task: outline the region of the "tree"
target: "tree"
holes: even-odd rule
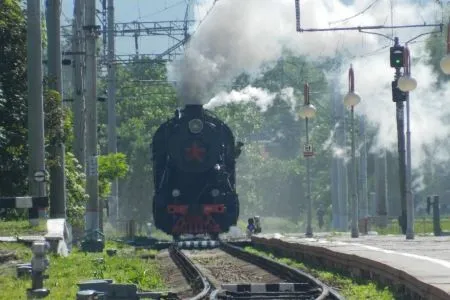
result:
[[[2,96],[0,96],[0,143],[2,143],[0,150],[0,188],[2,196],[18,196],[27,194],[27,165],[28,151],[27,147],[26,102],[27,81],[26,72],[26,21],[18,0],[6,0],[0,2],[0,84],[2,92]]]
[[[122,218],[138,220],[142,221],[151,219],[151,207],[153,191],[153,186],[151,160],[151,144],[153,134],[159,125],[172,116],[177,104],[174,89],[167,83],[159,83],[167,80],[165,65],[161,63],[156,63],[144,58],[136,60],[134,64],[117,66],[117,103],[116,107],[118,127],[118,151],[125,155],[128,163],[128,171],[125,178],[120,181],[119,191],[120,195],[119,210]],[[99,137],[101,153],[107,153],[107,146],[106,125],[100,127]],[[107,112],[104,106],[99,106],[99,123],[107,124]],[[149,79],[157,83],[148,83]],[[106,83],[100,84],[104,87]],[[137,78],[144,81],[135,80]]]

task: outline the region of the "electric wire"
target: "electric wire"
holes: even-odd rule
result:
[[[138,20],[141,19],[141,12],[139,2],[139,0],[136,0],[137,7],[138,13]]]
[[[166,11],[180,5],[181,4],[186,3],[186,0],[182,0],[166,7],[165,8],[158,11],[147,14],[148,15],[139,16],[138,20],[140,20],[146,18],[151,17]]]
[[[364,14],[366,12],[374,6],[380,0],[375,0],[364,9],[360,12],[352,16],[348,17],[344,19],[333,21],[329,22],[329,25],[338,23],[342,23],[350,20]]]
[[[201,24],[205,21],[208,16],[214,8],[216,4],[219,0],[214,0],[213,4],[212,5],[205,15],[200,21],[197,26],[194,30],[192,34],[191,35],[191,36],[195,34],[199,28]]]
[[[393,27],[393,11],[394,10],[393,5],[393,0],[390,0],[390,4],[391,16],[391,26]],[[393,28],[392,27],[391,35],[392,40],[394,37],[394,28]]]

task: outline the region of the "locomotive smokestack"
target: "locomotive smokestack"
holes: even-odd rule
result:
[[[203,105],[201,104],[187,104],[184,109],[184,113],[191,116],[201,116],[203,112]]]

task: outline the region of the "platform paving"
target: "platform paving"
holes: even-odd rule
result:
[[[412,240],[406,240],[405,236],[393,235],[361,235],[357,238],[351,238],[349,234],[338,235],[326,234],[320,234],[316,237],[311,238],[307,238],[299,234],[294,235],[266,234],[258,237],[270,239],[279,239],[286,242],[325,248],[336,253],[342,253],[367,259],[378,263],[383,266],[389,266],[404,272],[426,284],[434,286],[446,293],[450,300],[450,236],[437,237],[433,236],[417,236]]]

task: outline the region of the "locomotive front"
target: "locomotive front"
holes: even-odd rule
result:
[[[160,126],[153,138],[153,164],[155,191],[153,206],[153,213],[155,226],[176,238],[183,234],[208,234],[216,238],[219,233],[228,231],[229,227],[236,224],[239,213],[239,203],[235,185],[235,160],[239,154],[242,143],[235,146],[234,137],[229,127],[223,122],[199,105],[187,105],[183,110],[177,111],[175,117]]]

